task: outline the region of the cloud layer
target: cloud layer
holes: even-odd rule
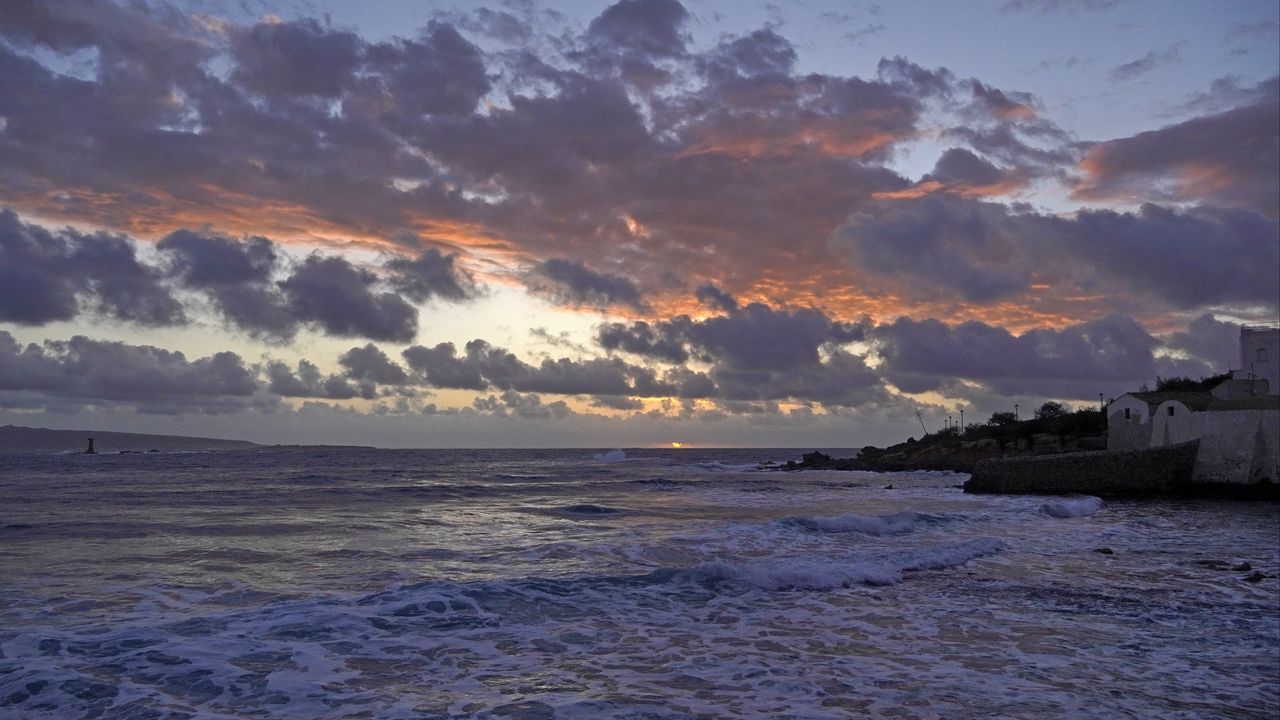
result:
[[[50,1],[0,4],[0,320],[20,334],[57,323],[62,337],[24,346],[0,328],[0,400],[15,408],[121,405],[142,412],[223,412],[315,400],[373,413],[461,413],[554,421],[585,413],[808,420],[806,413],[888,412],[902,403],[1037,395],[1084,400],[1165,374],[1220,370],[1236,319],[1271,319],[1280,304],[1280,95],[1277,79],[1221,79],[1186,102],[1167,126],[1099,141],[1072,136],[1037,95],[895,56],[846,74],[807,71],[785,25],[777,23],[696,43],[700,17],[677,0],[620,0],[578,25],[526,4],[435,14],[401,36],[372,40],[322,18],[219,18],[160,3]],[[592,319],[593,335],[546,357],[472,336],[447,342],[433,333],[435,314],[484,297],[494,287],[512,288]],[[215,322],[263,355],[212,351],[195,359],[154,346],[91,339],[84,329],[104,321],[114,328],[158,330]],[[1111,67],[1112,83],[1132,87],[1182,58],[1177,44]],[[1014,0],[1001,8],[1010,16],[1110,12],[1112,0]],[[353,345],[335,357],[285,355],[319,337]],[[909,178],[902,169],[907,151],[937,153]],[[1024,202],[1040,191],[1061,200],[1053,209]]]

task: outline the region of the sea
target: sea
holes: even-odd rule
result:
[[[0,455],[0,718],[220,719],[645,718],[1276,718],[1280,712],[1280,506],[1270,503],[964,494],[962,473],[779,472],[798,450],[400,450],[285,448],[199,453]]]

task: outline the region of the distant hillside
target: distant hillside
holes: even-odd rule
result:
[[[84,450],[90,437],[94,438],[96,451],[100,453],[115,453],[123,451],[176,451],[245,449],[258,446],[249,441],[111,432],[95,430],[57,430],[6,425],[0,427],[0,452],[79,452]]]

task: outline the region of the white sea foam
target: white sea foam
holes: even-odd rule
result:
[[[593,459],[600,462],[619,462],[627,459],[626,453],[620,449],[615,449],[604,453],[598,453],[593,455]]]
[[[1057,518],[1071,518],[1089,516],[1100,510],[1103,504],[1102,500],[1098,497],[1084,496],[1045,503],[1041,505],[1040,511],[1047,515]]]
[[[693,463],[692,467],[703,470],[725,472],[741,472],[758,470],[760,467],[757,463],[741,464],[731,464],[718,461]]]
[[[840,533],[847,532],[857,532],[872,535],[894,535],[910,532],[929,522],[937,521],[937,517],[911,511],[905,511],[881,516],[864,516],[853,514],[846,514],[835,516],[804,516],[787,518],[782,521],[816,531]]]

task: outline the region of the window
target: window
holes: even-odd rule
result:
[[[1256,362],[1264,363],[1268,361],[1268,354],[1266,348],[1259,348],[1256,352]]]
[[[1167,409],[1167,413],[1170,417],[1175,415],[1175,410],[1174,406],[1169,406]]]
[[[1126,420],[1130,420],[1131,418],[1131,409],[1129,408],[1125,408],[1124,411],[1124,419]]]

